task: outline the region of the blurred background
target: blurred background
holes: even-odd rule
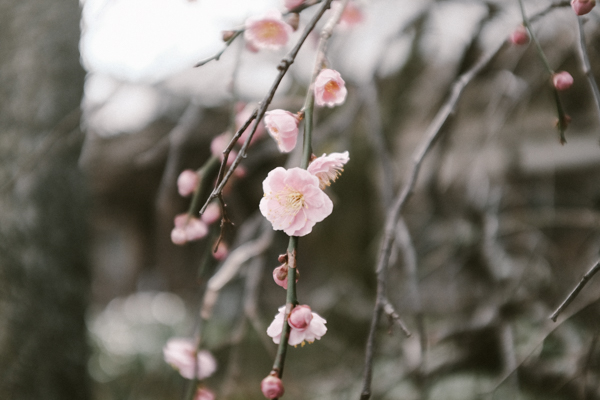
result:
[[[326,191],[335,204],[333,213],[300,240],[298,297],[327,320],[328,334],[311,345],[289,349],[284,378],[287,399],[356,399],[360,396],[367,338],[376,292],[375,268],[387,211],[414,164],[413,156],[438,110],[444,106],[458,77],[486,55],[494,56],[466,88],[423,165],[413,195],[402,211],[387,276],[387,297],[412,334],[407,338],[393,321],[381,318],[373,367],[373,399],[600,399],[598,282],[593,279],[555,323],[547,318],[600,256],[600,117],[582,62],[578,19],[568,2],[525,0],[525,8],[552,69],[572,74],[574,86],[558,95],[570,122],[564,146],[560,144],[554,90],[533,43],[517,46],[507,40],[522,22],[518,1],[461,1],[354,0],[360,18],[336,27],[327,54],[328,65],[342,73],[349,95],[341,107],[316,110],[314,154],[349,151],[351,157],[341,177]],[[221,31],[240,28],[247,17],[285,8],[280,0],[92,0],[0,1],[0,335],[0,399],[183,399],[188,383],[163,360],[162,348],[170,337],[195,337],[207,281],[226,264],[237,271],[219,291],[213,314],[202,326],[204,347],[216,355],[218,370],[205,384],[221,399],[262,399],[259,383],[270,371],[276,346],[264,332],[286,298],[283,290],[273,282],[272,271],[287,246],[287,235],[273,231],[258,211],[264,177],[275,167],[299,165],[300,147],[284,156],[266,133],[252,145],[239,173],[228,185],[224,196],[234,226],[225,230],[224,241],[232,257],[243,244],[268,243],[259,253],[236,262],[215,259],[212,250],[220,231],[215,223],[205,239],[177,247],[169,239],[174,216],[187,211],[191,201],[177,194],[177,176],[185,169],[199,169],[211,157],[210,141],[230,129],[237,110],[263,100],[277,73],[276,66],[294,44],[318,6],[302,11],[299,28],[284,50],[248,52],[240,36],[218,60],[195,69],[191,66],[223,49]],[[277,92],[270,109],[300,110],[312,72],[318,37],[330,10],[304,45]],[[597,8],[581,19],[592,75],[600,74],[599,16]]]

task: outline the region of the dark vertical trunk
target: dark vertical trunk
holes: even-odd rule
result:
[[[81,142],[79,129],[79,104],[82,92],[84,74],[79,63],[78,43],[79,35],[79,6],[77,0],[0,0],[0,399],[12,400],[31,399],[58,400],[90,398],[86,366],[88,352],[84,314],[89,286],[89,277],[85,244],[85,193],[77,161]]]

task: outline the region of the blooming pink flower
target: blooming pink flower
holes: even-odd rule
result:
[[[268,399],[274,399],[283,396],[284,392],[285,392],[284,388],[283,383],[279,377],[273,375],[269,375],[261,381],[261,390],[264,396]]]
[[[314,159],[308,167],[307,171],[316,176],[319,180],[321,189],[324,189],[337,179],[343,171],[343,167],[349,160],[349,154],[347,150],[343,153],[331,153],[328,155],[324,154],[320,157]]]
[[[215,400],[216,398],[215,394],[211,391],[207,389],[200,387],[199,387],[196,392],[194,396],[193,400]]]
[[[216,202],[211,202],[207,207],[205,211],[201,216],[201,220],[208,225],[209,225],[215,222],[220,219],[221,215],[221,210],[219,204]]]
[[[555,73],[552,77],[552,81],[554,86],[557,90],[562,91],[569,89],[573,84],[574,80],[572,76],[567,72],[565,71],[560,71],[562,72]]]
[[[319,187],[319,179],[302,168],[292,168],[288,170],[278,167],[271,171],[263,182],[264,197],[260,201],[259,207],[261,212],[272,224],[274,230],[282,230],[290,236],[303,236],[311,232],[313,226],[331,214],[334,205],[329,198]]]
[[[181,196],[186,197],[192,194],[196,189],[199,183],[199,177],[197,173],[192,170],[189,169],[182,171],[177,180],[178,191]]]
[[[324,106],[333,107],[342,104],[345,100],[347,93],[344,80],[342,79],[340,73],[331,69],[322,69],[317,77],[315,81],[314,88],[315,101],[318,106]]]
[[[309,306],[304,305],[294,307],[289,317],[288,322],[291,328],[288,344],[295,346],[306,341],[310,343],[321,338],[326,333],[327,329],[325,325],[326,321],[316,313],[312,312]],[[267,330],[267,334],[273,338],[274,343],[279,344],[283,327],[283,323],[285,314],[285,306],[282,306]]]
[[[175,216],[174,223],[175,226],[171,233],[171,239],[174,244],[181,245],[189,241],[199,240],[207,235],[208,231],[208,226],[198,218],[191,217],[186,213]]]
[[[510,43],[514,44],[515,45],[523,45],[528,43],[529,41],[529,35],[526,28],[522,25],[519,25],[510,35],[509,39]]]
[[[339,25],[342,29],[346,29],[358,24],[363,21],[364,18],[362,10],[353,2],[349,1],[346,6],[341,16],[339,21]],[[341,8],[341,3],[338,1],[334,1],[331,5],[331,10],[335,13],[340,6]]]
[[[250,17],[246,20],[245,25],[244,37],[248,44],[258,49],[262,49],[277,50],[286,45],[293,29],[283,20],[280,12],[276,10],[271,10],[261,17]]]
[[[284,2],[284,6],[289,10],[293,9],[299,6],[304,3],[304,0],[285,0]]]
[[[195,370],[197,379],[203,379],[211,375],[215,372],[217,367],[216,362],[211,353],[205,350],[198,351],[196,358],[196,346],[193,340],[185,338],[170,338],[163,349],[163,353],[165,361],[178,371],[185,379],[193,379]]]
[[[285,152],[289,152],[293,150],[297,141],[299,120],[297,116],[287,111],[279,109],[265,112],[265,124],[270,135],[274,138],[278,145],[280,151]]]
[[[588,13],[593,9],[596,4],[596,0],[572,0],[571,2],[571,6],[575,12],[578,16],[584,15]]]

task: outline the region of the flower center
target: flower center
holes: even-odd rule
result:
[[[304,195],[300,192],[294,190],[289,187],[286,195],[285,202],[283,205],[285,210],[284,212],[289,215],[294,215],[298,213],[304,206]]]
[[[259,34],[260,38],[264,40],[267,40],[275,38],[280,34],[280,30],[278,25],[276,23],[270,22],[263,22],[263,23],[260,29]]]
[[[328,81],[325,86],[325,90],[328,92],[333,94],[339,91],[339,85],[334,81]]]

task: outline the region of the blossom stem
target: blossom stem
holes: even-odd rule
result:
[[[213,180],[218,167],[220,164],[218,158],[212,155],[205,163],[197,172],[200,177],[200,181],[193,195],[192,200],[188,209],[188,220],[194,216],[198,211],[200,200],[204,195],[209,183]]]

